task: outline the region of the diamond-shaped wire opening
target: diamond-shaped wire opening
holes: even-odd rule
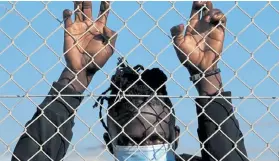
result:
[[[45,5],[41,2],[17,2],[15,7],[18,12],[27,19],[30,20],[34,19],[36,16],[41,14],[44,10]],[[31,7],[33,12],[28,12],[30,11],[25,9],[26,5],[30,7],[30,9]]]
[[[127,61],[131,64],[136,64],[134,65],[140,64],[144,66],[145,67],[149,66],[149,65],[154,63],[155,60],[154,56],[155,56],[153,52],[149,50],[148,49],[147,47],[142,44],[138,46],[129,52],[126,57]]]
[[[27,58],[21,50],[17,50],[19,49],[15,46],[11,46],[8,48],[0,54],[0,62],[2,69],[6,70],[7,72],[12,73],[19,69],[22,66],[26,63],[26,60]],[[9,64],[10,57],[13,57],[14,59],[12,65],[10,62]]]
[[[277,127],[279,126],[278,119],[268,112],[265,116],[255,122],[254,127],[255,131],[268,142],[270,142],[277,136],[279,132],[278,131],[279,128]]]
[[[13,76],[14,81],[19,83],[20,84],[22,78],[26,76],[26,73],[30,73],[29,77],[33,77],[33,79],[29,81],[27,82],[29,83],[25,83],[20,86],[27,91],[33,90],[31,89],[42,81],[42,74],[38,72],[38,70],[33,67],[33,66],[28,63],[29,64],[26,64],[20,68],[17,72],[13,74],[14,78]]]
[[[5,141],[6,145],[7,144],[13,143],[11,142],[18,137],[18,134],[16,133],[20,133],[23,129],[23,125],[22,127],[19,123],[18,125],[19,122],[15,119],[13,115],[9,115],[9,117],[6,117],[5,120],[1,121],[0,123],[0,127],[1,131],[7,130],[11,132],[12,133],[1,133],[0,136],[3,141]]]
[[[242,82],[245,84],[247,84],[248,87],[253,87],[255,86],[264,79],[267,75],[267,71],[260,66],[259,67],[258,63],[250,58],[237,70],[237,74],[238,73],[236,77]],[[254,70],[257,70],[257,73],[251,72],[247,72],[253,69]],[[253,79],[249,79],[252,78],[253,76]]]
[[[155,27],[155,23],[151,17],[145,12],[140,9],[139,10],[132,18],[127,21],[127,29],[129,29],[131,33],[133,33],[136,37],[141,38],[142,38],[146,35]],[[137,24],[140,22],[145,24],[144,28],[140,27],[142,28],[137,27],[141,24]]]
[[[61,24],[60,20],[59,20],[51,14],[48,10],[44,10],[43,12],[38,15],[34,18],[33,18],[32,22],[32,26],[34,30],[35,31],[43,37],[46,38],[53,34],[53,33],[57,27],[61,25]],[[48,26],[47,28],[42,28],[41,25]]]
[[[2,30],[8,35],[13,38],[16,37],[22,32],[28,28],[28,19],[25,18],[21,13],[16,10],[16,6],[17,2],[15,2],[12,4],[12,8],[8,9],[5,6],[6,11],[2,18],[1,16],[0,18],[1,24],[0,22],[1,30]],[[9,27],[12,26],[13,26],[13,28]],[[11,21],[12,20],[14,21]]]
[[[120,2],[112,3],[111,6],[111,11],[121,19],[124,21],[125,21],[129,20],[132,16],[134,14],[138,12],[140,8],[139,2],[133,1],[129,1],[131,2]],[[124,6],[127,8],[129,8],[129,10],[127,9],[123,9],[123,5]]]
[[[266,36],[266,34],[254,24],[252,21],[248,27],[244,30],[243,30],[237,35],[238,37],[238,43],[245,47],[248,51],[253,52],[258,49],[258,47],[262,45],[263,43],[267,41]],[[248,39],[249,36],[247,35],[250,35],[253,34],[253,43],[250,43],[250,39]]]
[[[250,146],[252,148],[248,149],[247,148],[247,153],[249,153],[249,158],[250,160],[254,159],[262,153],[267,147],[266,145],[267,145],[261,138],[252,131],[250,132],[244,137],[246,146]],[[258,146],[255,146],[256,145]]]
[[[164,1],[166,2],[158,2],[150,1],[146,1],[143,5],[142,10],[149,14],[153,19],[157,20],[164,14],[172,7],[172,3],[170,2]],[[155,11],[154,8],[158,5],[160,5],[160,7],[157,7]]]
[[[46,73],[48,71],[54,66],[56,65],[56,64],[59,60],[59,58],[54,54],[52,50],[51,50],[46,46],[44,45],[39,48],[39,49],[32,53],[32,56],[28,57],[30,58],[30,64],[32,64],[36,69],[42,73]],[[48,62],[49,63],[41,63],[40,60],[42,60],[42,59]]]
[[[156,27],[151,30],[142,40],[142,44],[144,44],[144,46],[150,50],[151,50],[151,52],[158,56],[165,48],[169,46],[170,39],[156,24]],[[154,41],[154,39],[159,39],[156,41]]]
[[[244,12],[251,17],[257,16],[260,12],[262,12],[265,8],[266,7],[269,5],[269,2],[256,2],[253,4],[253,8],[249,9],[247,8],[250,8],[250,4],[246,2],[237,2],[238,9],[239,7],[242,11],[246,11]]]

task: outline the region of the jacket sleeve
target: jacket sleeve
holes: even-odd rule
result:
[[[49,95],[57,95],[57,90],[62,96],[47,96],[42,103],[38,108],[31,120],[27,122],[25,130],[23,134],[20,138],[15,148],[13,156],[11,161],[25,161],[29,160],[34,161],[47,161],[52,160],[57,161],[62,159],[66,153],[73,134],[72,129],[74,125],[74,112],[81,102],[83,98],[74,95],[81,95],[69,88],[62,90],[64,86],[58,83],[54,83],[52,88],[49,93]],[[71,96],[65,96],[67,95],[73,95]]]
[[[244,143],[243,135],[240,129],[239,124],[233,113],[233,108],[231,104],[231,99],[227,98],[222,98],[213,98],[212,99],[202,98],[196,99],[197,104],[198,124],[198,133],[201,144],[202,151],[201,152],[203,161],[214,161],[218,160],[227,161],[248,161],[247,154]],[[225,96],[231,96],[231,92],[224,92],[220,95]]]

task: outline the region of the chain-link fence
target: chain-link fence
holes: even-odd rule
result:
[[[218,59],[218,66],[221,70],[223,90],[232,92],[232,96],[218,95],[219,99],[232,98],[232,103],[225,101],[234,111],[218,125],[213,118],[208,117],[219,129],[214,133],[221,132],[218,136],[233,141],[232,137],[222,129],[223,124],[235,115],[238,120],[242,133],[230,151],[219,160],[225,159],[233,151],[244,154],[236,145],[244,138],[247,154],[243,158],[260,161],[267,160],[279,160],[279,103],[279,70],[278,66],[279,32],[279,2],[213,2],[214,8],[220,9],[225,15],[211,26],[209,32],[203,32],[205,24],[199,24],[201,28],[189,27],[195,15],[190,16],[192,6],[192,2],[165,2],[111,2],[107,24],[118,35],[115,46],[111,43],[113,35],[108,36],[108,43],[103,46],[113,48],[114,53],[106,64],[94,76],[92,81],[82,94],[83,100],[70,117],[63,120],[59,126],[46,113],[42,113],[30,122],[26,124],[33,116],[37,108],[44,111],[40,105],[45,98],[52,95],[56,98],[48,103],[47,107],[59,100],[68,104],[66,96],[61,99],[64,93],[56,97],[53,93],[48,94],[49,90],[58,79],[63,69],[67,66],[65,61],[64,34],[65,28],[62,13],[64,9],[70,9],[73,15],[77,12],[81,13],[79,7],[74,8],[73,2],[0,2],[0,160],[10,160],[20,136],[24,134],[32,140],[37,145],[42,145],[40,151],[51,160],[55,160],[51,155],[48,149],[43,149],[56,135],[69,144],[63,160],[114,160],[115,156],[111,154],[103,138],[104,130],[99,114],[99,109],[92,107],[100,96],[110,96],[110,93],[102,93],[113,83],[111,77],[119,70],[118,57],[124,57],[132,67],[140,63],[145,69],[160,68],[167,76],[165,83],[168,95],[145,95],[141,93],[132,97],[151,98],[170,98],[175,115],[170,113],[165,117],[174,116],[176,123],[180,128],[180,133],[173,143],[179,139],[178,147],[175,151],[176,155],[184,153],[201,156],[202,150],[210,153],[209,149],[205,147],[207,141],[203,142],[198,135],[197,130],[201,115],[208,115],[204,110],[208,104],[203,109],[203,113],[197,114],[196,107],[196,98],[206,98],[210,96],[200,96],[196,89],[195,84],[189,80],[190,76],[187,69],[182,65],[177,56],[174,46],[179,48],[177,52],[185,52],[176,38],[181,35],[172,36],[170,30],[175,25],[182,24],[192,32],[201,32],[195,34],[203,45],[207,46],[206,49],[222,55]],[[57,131],[44,141],[34,138],[32,134],[28,134],[27,127],[43,116]],[[220,53],[215,45],[219,43],[208,40],[203,41],[206,36],[212,38],[213,29],[216,37],[218,37],[223,29],[225,33],[223,48]],[[73,138],[69,139],[60,128],[72,119],[74,117]],[[107,14],[106,10],[98,16],[100,2],[93,2],[93,24]],[[101,110],[103,120],[107,123],[107,118],[114,118],[108,115],[109,104],[104,100]],[[198,13],[208,14],[211,7],[205,5],[198,9]],[[123,99],[129,102],[129,95],[122,94]],[[40,124],[37,130],[42,133],[44,124]],[[127,132],[123,129],[134,119],[131,119],[122,129],[122,134]],[[186,51],[189,47],[190,41],[186,41]],[[39,153],[35,152],[31,157],[32,160]],[[29,149],[32,145],[27,143],[25,149]],[[216,154],[208,154],[216,160]],[[224,16],[227,20],[226,25],[222,21]],[[220,150],[226,145],[218,145]],[[201,47],[197,44],[196,48],[200,51]],[[136,125],[132,131],[138,131]],[[208,136],[208,141],[215,136]],[[99,31],[99,27],[93,26],[96,30]],[[130,140],[132,136],[125,135]],[[53,145],[59,147],[65,144]],[[72,22],[76,21],[72,15]],[[164,137],[158,140],[167,140]],[[40,133],[41,137],[46,134]],[[71,37],[72,32],[68,32]],[[205,79],[203,75],[201,79]]]

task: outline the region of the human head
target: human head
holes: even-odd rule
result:
[[[103,125],[108,132],[104,134],[104,138],[111,152],[113,153],[112,144],[124,146],[139,145],[139,146],[172,143],[176,149],[178,141],[176,138],[179,134],[179,128],[175,124],[174,110],[172,108],[171,100],[167,97],[157,97],[154,95],[167,96],[167,92],[165,84],[167,77],[159,68],[148,69],[139,74],[140,69],[144,68],[140,65],[138,65],[133,68],[122,62],[121,66],[112,77],[110,88],[103,93],[104,94],[110,91],[111,96],[106,98],[104,97],[99,99],[102,103],[105,98],[108,102],[108,108],[107,127],[102,119]],[[100,118],[101,116],[101,109],[100,111]]]

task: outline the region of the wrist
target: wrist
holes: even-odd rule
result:
[[[75,74],[74,72],[69,70],[68,68],[64,68],[63,72],[62,73],[59,78],[58,82],[61,84],[70,88],[77,92],[81,93],[85,92],[84,91],[89,85],[91,81],[94,74],[90,73],[89,75],[85,70],[80,72],[78,73],[80,74]]]
[[[204,77],[200,79],[195,82],[194,81],[197,90],[200,96],[213,95],[216,93],[223,92],[222,84],[221,75],[220,73],[205,77]]]

